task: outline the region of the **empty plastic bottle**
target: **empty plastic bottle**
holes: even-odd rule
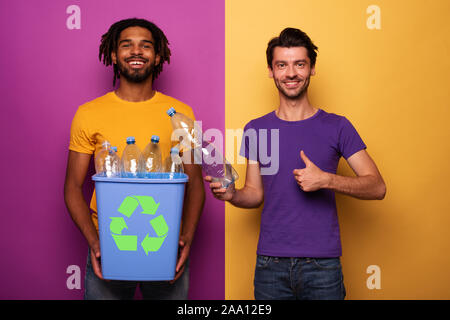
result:
[[[183,164],[181,159],[179,155],[179,149],[175,147],[172,147],[170,151],[170,155],[165,159],[164,164],[164,172],[175,173],[184,173]],[[170,175],[171,178],[173,178],[173,175]]]
[[[156,172],[161,172],[162,163],[160,147],[159,146],[159,136],[153,135],[150,142],[144,149],[141,155],[139,166],[139,171],[143,173]]]
[[[195,125],[194,121],[182,113],[177,113],[174,108],[170,108],[167,113],[171,118],[171,122],[174,130],[178,130],[176,136],[180,137],[180,144],[188,148],[192,148],[194,151],[194,163],[202,165],[203,172],[207,175],[211,176],[213,182],[222,182],[222,187],[226,188],[240,177],[228,161],[224,158],[219,150],[209,142],[206,142],[201,139],[203,135],[201,129]],[[183,141],[185,136],[188,141]]]
[[[213,182],[221,182],[223,188],[227,188],[231,184],[235,182],[239,177],[237,173],[230,163],[223,157],[220,151],[211,143],[203,140],[202,149],[202,169],[205,175],[211,176]]]
[[[116,177],[120,176],[120,160],[118,156],[114,150],[114,147],[111,147],[109,141],[104,141],[102,145],[102,149],[98,152],[95,158],[95,168],[97,174],[103,174],[108,177]]]
[[[200,128],[196,125],[194,121],[185,115],[181,113],[176,112],[175,108],[171,108],[166,112],[171,118],[172,128],[173,126],[174,131],[179,131],[175,133],[180,139],[180,143],[185,147],[189,149],[193,149],[198,148],[202,146],[201,139],[202,141],[202,133]]]
[[[121,161],[122,172],[122,176],[132,178],[138,177],[139,171],[138,164],[139,166],[139,161],[141,154],[139,148],[135,143],[135,138],[132,136],[126,138],[127,145],[123,151]]]

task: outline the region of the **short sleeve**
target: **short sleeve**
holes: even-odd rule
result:
[[[340,153],[346,160],[355,153],[359,151],[367,148],[365,144],[358,133],[355,128],[347,118],[343,117],[340,122],[339,135],[339,139],[338,144]]]
[[[72,121],[70,133],[70,139],[69,150],[70,150],[82,153],[93,154],[95,150],[95,146],[94,142],[90,139],[89,134],[87,128],[87,124],[80,109],[78,109]]]
[[[240,153],[241,156],[253,161],[258,161],[258,143],[257,138],[258,140],[256,129],[252,127],[252,122],[249,122],[244,128],[241,144]]]

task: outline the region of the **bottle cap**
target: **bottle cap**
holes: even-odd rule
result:
[[[171,148],[170,152],[171,154],[174,153],[179,154],[179,149],[176,147],[172,147],[174,148]]]
[[[109,141],[105,140],[102,144],[102,147],[106,148],[110,147],[110,145]]]
[[[126,140],[127,144],[134,144],[135,142],[135,137],[133,136],[129,136],[131,137],[127,137]]]
[[[151,138],[151,142],[158,143],[160,139],[159,136],[155,135],[154,134]]]
[[[166,113],[171,117],[176,113],[175,109],[172,107],[168,109]]]
[[[111,149],[115,152],[117,153],[117,147],[116,146],[112,146]]]

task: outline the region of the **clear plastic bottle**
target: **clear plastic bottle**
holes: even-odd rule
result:
[[[222,182],[222,187],[227,188],[230,184],[235,182],[239,177],[237,173],[230,163],[224,158],[219,150],[212,143],[201,140],[203,135],[201,129],[195,125],[194,121],[185,115],[177,112],[174,108],[170,108],[167,113],[171,118],[173,129],[180,131],[175,135],[182,138],[179,143],[188,148],[192,148],[194,151],[194,158],[195,163],[201,163],[204,174],[211,176],[213,182]],[[185,136],[188,141],[183,141]]]
[[[181,159],[179,155],[179,149],[175,147],[172,147],[170,151],[170,155],[165,159],[164,164],[164,172],[175,173],[184,173],[183,164]],[[171,178],[174,175],[170,175]]]
[[[132,136],[126,138],[127,145],[123,151],[121,161],[122,172],[122,176],[129,178],[134,178],[138,177],[139,171],[138,165],[141,153],[138,146],[135,143],[135,138]]]
[[[108,141],[104,141],[102,145],[102,149],[98,152],[95,158],[95,168],[97,174],[103,174],[108,177],[116,177],[120,176],[120,159],[114,150],[114,146],[113,148]]]
[[[144,174],[151,172],[161,172],[162,163],[160,147],[159,146],[159,136],[153,135],[150,142],[144,149],[141,155],[139,166],[139,171]]]
[[[235,182],[239,177],[237,173],[230,163],[223,157],[220,151],[211,143],[203,140],[202,149],[202,169],[205,175],[211,176],[213,182],[221,182],[223,188],[227,188],[231,184]]]
[[[171,121],[174,131],[179,131],[175,133],[180,139],[181,144],[188,149],[193,149],[201,147],[202,133],[200,128],[196,125],[194,121],[185,115],[176,111],[173,107],[167,110],[167,114],[171,117]]]

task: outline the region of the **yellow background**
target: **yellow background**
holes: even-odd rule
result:
[[[387,195],[383,201],[364,201],[337,194],[337,202],[343,249],[342,260],[347,299],[450,299],[450,194],[448,184],[450,180],[449,147],[450,93],[449,26],[450,0],[411,1],[401,0],[344,0],[294,1],[226,0],[226,129],[241,129],[248,121],[274,110],[278,105],[278,93],[267,72],[265,52],[268,41],[286,27],[296,27],[305,31],[319,48],[315,75],[311,80],[309,94],[312,104],[329,112],[345,115],[354,125],[367,145],[367,150],[377,164],[387,184]],[[226,299],[253,299],[253,278],[261,208],[250,210],[236,208],[226,203]],[[365,11],[369,5],[378,5],[381,10],[381,30],[369,30],[365,24],[369,16]],[[381,268],[381,289],[368,290],[366,268],[374,264]],[[342,175],[354,175],[345,160],[341,160],[338,173]],[[241,188],[245,180],[245,165],[235,165],[241,177],[236,186]],[[227,156],[237,152],[227,147]]]

